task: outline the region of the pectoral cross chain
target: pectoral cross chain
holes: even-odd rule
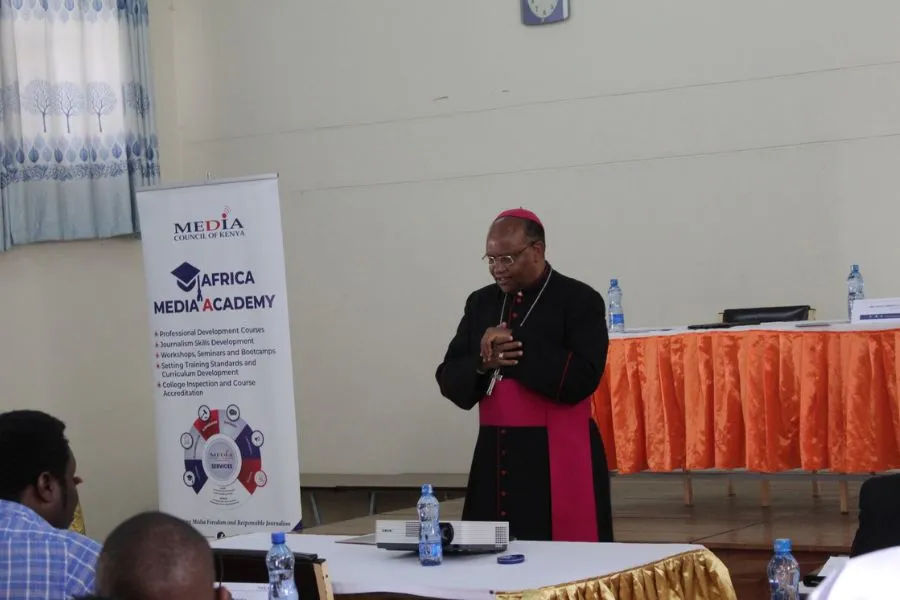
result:
[[[549,282],[553,272],[551,267],[543,284],[534,301],[519,324],[519,328],[523,326],[540,299]],[[503,377],[498,367],[494,371],[486,392],[486,396],[491,396],[495,386],[498,382],[502,381]],[[504,296],[500,311],[500,322],[502,325],[505,312],[505,308],[507,303],[507,295]],[[521,295],[521,290],[518,295]]]
[[[494,370],[494,372],[487,388],[486,393],[487,396],[491,396],[495,385],[504,378],[500,372],[500,368]]]

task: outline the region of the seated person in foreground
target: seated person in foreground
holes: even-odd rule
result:
[[[809,596],[809,600],[883,600],[896,598],[897,565],[900,561],[900,546],[873,551],[853,557],[839,570],[828,576]]]
[[[900,474],[893,473],[874,476],[864,481],[859,492],[859,524],[851,548],[850,556],[857,556],[900,545],[900,513],[897,508],[900,504]]]
[[[113,530],[104,543],[97,568],[97,594],[121,600],[228,600],[231,594],[224,588],[215,588],[215,569],[212,551],[206,539],[194,528],[183,520],[161,512],[145,512],[128,519]]]
[[[78,500],[77,486],[82,480],[76,476],[76,462],[64,433],[65,426],[60,420],[39,411],[21,410],[0,414],[0,582],[4,600],[40,600],[69,598],[93,593],[96,561],[100,550],[99,544],[77,533],[65,530],[71,525]]]

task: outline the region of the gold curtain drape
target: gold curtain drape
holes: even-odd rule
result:
[[[703,549],[678,555],[650,564],[597,578],[522,592],[496,593],[497,600],[726,600],[737,600],[728,569],[710,550]]]

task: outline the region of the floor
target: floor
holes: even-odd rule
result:
[[[845,515],[840,514],[838,483],[820,478],[818,497],[813,497],[811,481],[807,480],[772,480],[771,485],[771,507],[760,507],[760,481],[734,479],[734,496],[728,496],[725,479],[700,479],[693,482],[693,506],[684,506],[684,490],[681,478],[644,478],[614,477],[612,486],[615,535],[620,542],[688,542],[702,544],[717,554],[729,568],[739,600],[767,599],[765,569],[775,537],[786,537],[792,540],[796,555],[806,573],[821,565],[830,554],[847,554],[856,530],[858,482],[849,484],[851,512]],[[369,497],[364,491],[315,492],[323,525],[306,529],[310,533],[360,535],[372,532],[372,519],[367,518]],[[381,514],[397,511],[388,518],[414,517],[415,491],[378,493],[376,511]],[[458,519],[463,503],[459,497],[442,502],[442,518]],[[304,497],[304,515],[313,514]]]

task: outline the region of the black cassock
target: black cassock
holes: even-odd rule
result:
[[[613,541],[609,470],[599,430],[591,417],[590,398],[598,386],[606,364],[608,341],[604,300],[597,291],[585,284],[548,268],[541,279],[531,288],[509,296],[493,284],[469,295],[463,316],[436,375],[442,395],[467,411],[479,405],[480,423],[468,484],[462,520],[510,522],[510,536],[525,540]],[[523,342],[523,356],[515,367],[502,368],[503,378],[490,396],[486,396],[492,374],[479,374],[481,338],[487,328],[496,326],[505,320],[515,340]],[[548,423],[530,423],[521,413],[540,414],[548,413]],[[497,396],[514,399],[497,410]],[[581,446],[568,442],[582,438]],[[580,471],[569,464],[584,464]],[[570,495],[580,489],[580,497]]]

